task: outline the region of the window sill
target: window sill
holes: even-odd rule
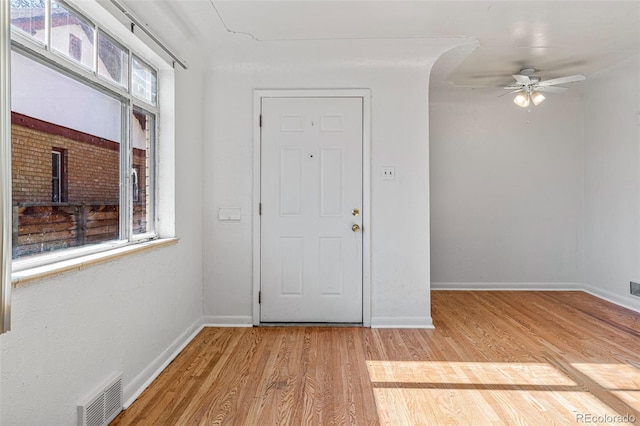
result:
[[[32,281],[69,272],[83,269],[90,266],[107,262],[127,256],[131,254],[143,252],[176,244],[180,240],[176,237],[153,240],[137,244],[133,244],[118,248],[62,261],[57,262],[47,265],[35,267],[12,273],[12,283],[14,287],[18,287],[23,284]]]

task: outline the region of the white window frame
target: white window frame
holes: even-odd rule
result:
[[[47,35],[45,44],[17,30],[11,30],[12,50],[51,67],[55,70],[90,87],[117,99],[122,103],[122,138],[120,152],[120,239],[103,243],[53,251],[49,253],[34,255],[12,261],[12,272],[22,272],[51,265],[54,270],[57,263],[86,256],[121,248],[125,246],[159,238],[173,238],[175,230],[173,204],[174,193],[169,190],[162,204],[168,220],[159,230],[158,217],[160,199],[159,184],[160,159],[157,151],[161,138],[168,154],[173,152],[174,142],[172,133],[160,138],[159,126],[161,114],[161,98],[167,99],[171,105],[166,106],[173,112],[173,95],[162,95],[165,83],[168,94],[172,92],[174,82],[173,68],[141,41],[119,27],[119,22],[95,2],[82,2],[83,8],[88,8],[90,12],[80,11],[78,7],[65,0],[56,0],[94,25],[94,66],[92,70],[52,50],[50,40],[50,0],[46,0]],[[154,115],[154,138],[151,156],[152,168],[155,173],[151,178],[153,183],[153,192],[147,195],[153,197],[150,228],[150,232],[143,234],[133,234],[132,227],[132,199],[131,176],[133,147],[130,133],[131,127],[129,122],[134,107]],[[124,88],[99,75],[97,68],[98,45],[97,36],[100,31],[125,49],[128,54],[128,87]],[[134,54],[156,73],[156,105],[152,105],[134,96],[131,92],[132,66],[131,62]],[[162,181],[173,180],[174,167],[167,165]],[[172,122],[167,122],[165,127],[171,130],[175,127]],[[173,159],[165,156],[164,161]]]
[[[8,1],[0,1],[0,221],[0,280],[0,334],[10,330],[11,326],[11,298],[12,288],[11,265],[11,242],[12,228],[10,219],[12,215],[11,200],[12,183],[11,170],[11,133],[10,126],[11,120],[10,103],[11,81],[10,74],[10,37],[9,33],[10,13],[10,5]]]

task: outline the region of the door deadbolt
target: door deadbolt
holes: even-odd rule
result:
[[[358,216],[360,214],[359,209],[355,208],[352,211],[352,215],[354,216]]]

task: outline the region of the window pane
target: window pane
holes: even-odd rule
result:
[[[44,252],[119,239],[120,159],[121,103],[110,97],[39,63],[13,52],[12,57],[12,157],[13,233],[13,258]]]
[[[11,24],[12,28],[19,30],[25,34],[30,36],[44,43],[46,39],[45,22],[45,0],[11,0]]]
[[[98,33],[98,74],[124,88],[128,88],[128,51],[112,39],[100,31]]]
[[[131,179],[132,185],[133,215],[133,234],[143,234],[153,231],[153,213],[154,201],[153,192],[154,162],[153,158],[155,142],[155,117],[151,114],[138,109],[134,109],[132,119],[133,149],[133,167]]]
[[[56,1],[52,1],[51,6],[51,41],[52,49],[76,61],[89,69],[93,69],[94,28],[92,24],[64,6]]]
[[[132,62],[132,91],[133,95],[153,105],[156,105],[157,91],[157,81],[156,72],[150,67],[136,57],[134,55]]]
[[[121,107],[120,102],[86,86],[22,55],[12,52],[12,110],[45,121],[120,143],[122,134]],[[95,106],[100,106],[96,111]]]
[[[55,148],[52,152],[52,192],[51,201],[55,203],[68,201],[64,190],[66,187],[66,172],[64,167],[65,161],[64,162],[65,153],[65,149]]]
[[[60,191],[60,172],[61,168],[60,159],[60,153],[56,152],[52,152],[52,193],[51,202],[61,202]]]

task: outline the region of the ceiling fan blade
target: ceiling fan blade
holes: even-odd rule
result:
[[[540,92],[555,93],[561,93],[567,90],[569,90],[568,89],[564,87],[554,86],[537,86],[533,89]]]
[[[587,78],[582,75],[575,75],[553,79],[540,81],[537,85],[540,87],[562,84],[571,83],[584,80]]]
[[[498,95],[498,97],[500,97],[511,94],[516,93],[521,91],[521,89],[516,89],[518,90],[513,90],[509,92],[508,92]]]
[[[519,84],[526,85],[532,83],[532,82],[528,76],[522,75],[512,75],[512,76],[518,83]]]
[[[503,87],[503,89],[512,90],[516,89],[520,89],[524,88],[524,86],[520,84],[510,84],[510,85]]]

